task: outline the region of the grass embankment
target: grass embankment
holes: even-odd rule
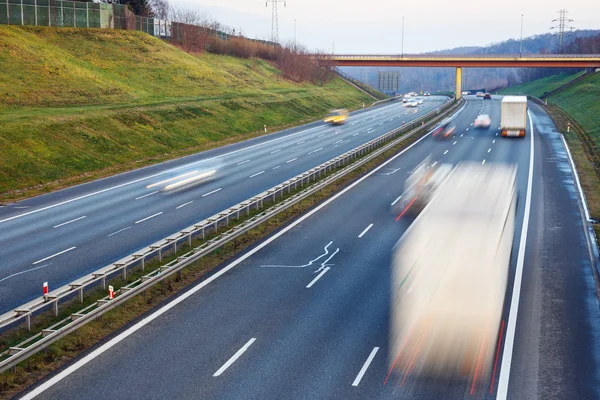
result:
[[[592,219],[600,221],[600,117],[600,73],[595,73],[584,78],[580,81],[569,87],[556,93],[547,99],[550,106],[548,109],[559,129],[563,133],[567,131],[567,123],[571,122],[571,133],[565,135],[579,172],[581,183],[586,195]],[[595,223],[594,228],[598,239],[600,240],[600,225]]]
[[[265,61],[207,54],[191,55],[142,32],[92,29],[66,29],[0,26],[0,65],[11,66],[0,70],[0,203],[36,194],[137,167],[260,135],[265,123],[269,130],[319,118],[331,108],[353,108],[369,102],[369,97],[336,78],[322,87],[307,83],[294,83],[282,78],[280,71]]]
[[[497,94],[508,95],[525,94],[539,98],[540,98],[546,93],[556,89],[574,79],[575,79],[583,74],[583,72],[573,74],[563,73],[536,80],[522,84],[513,86],[499,90]]]

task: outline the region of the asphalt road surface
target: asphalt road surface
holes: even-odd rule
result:
[[[424,103],[417,108],[404,108],[399,100],[373,108],[353,113],[346,124],[336,127],[319,122],[149,167],[34,198],[0,208],[0,314],[8,311],[42,295],[42,283],[47,282],[52,290],[105,266],[178,231],[251,197],[292,177],[408,122],[441,105],[448,97],[434,96],[424,98]],[[220,163],[219,178],[184,191],[165,193],[146,186],[165,180],[175,171],[184,172],[198,167],[206,160]]]
[[[550,119],[538,107],[530,104],[530,131],[525,139],[507,139],[499,136],[500,100],[484,101],[470,97],[466,107],[457,118],[457,136],[450,141],[436,141],[427,136],[405,152],[226,265],[182,295],[145,316],[37,386],[27,396],[52,399],[78,399],[85,395],[114,398],[256,399],[599,399],[598,365],[599,323],[600,319],[593,268],[576,187],[563,144]],[[392,203],[399,200],[407,174],[430,153],[434,161],[454,163],[462,161],[517,163],[518,167],[517,186],[519,201],[508,288],[500,333],[497,367],[490,377],[445,379],[424,379],[393,374],[388,378],[388,323],[391,249],[412,221],[389,214]],[[474,131],[471,123],[479,113],[491,114],[492,128]]]

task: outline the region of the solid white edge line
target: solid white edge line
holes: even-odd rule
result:
[[[221,190],[223,189],[221,188],[217,188],[219,189],[216,189],[210,192],[204,194],[200,197],[205,197],[220,191]]]
[[[576,166],[573,159],[569,148],[564,137],[564,135],[560,134],[561,139],[566,150],[576,183],[580,195],[580,199],[582,200],[585,217],[588,222],[591,218],[589,211],[586,198],[581,185],[578,174]]]
[[[372,222],[371,224],[364,229],[358,237],[359,238],[361,238],[372,228],[373,224]]]
[[[306,286],[307,289],[312,287],[322,276],[330,270],[330,267],[326,267]]]
[[[35,265],[47,260],[48,260],[57,256],[63,254],[77,248],[74,246],[70,248],[59,252],[57,253],[42,259],[32,263],[32,265]]]
[[[176,209],[179,209],[188,205],[194,202],[193,200],[176,207]]]
[[[264,173],[265,173],[264,169],[263,171],[261,171],[250,176],[250,178],[252,178],[260,175]]]
[[[496,399],[501,400],[507,399],[509,382],[513,351],[520,296],[521,289],[524,260],[526,248],[531,205],[532,188],[534,161],[534,129],[531,114],[528,112],[529,121],[531,126],[530,157],[528,183],[523,222],[521,233],[519,249],[513,287],[511,302],[509,310],[509,315],[501,364]]]
[[[80,220],[86,218],[86,216],[82,216],[82,217],[77,218],[60,224],[53,226],[53,228],[57,228]]]
[[[0,282],[2,282],[14,277],[17,276],[36,270],[44,268],[50,265],[51,264],[45,264],[40,266],[39,266],[25,270],[15,273],[12,274],[1,279],[0,278]]]
[[[135,200],[143,199],[144,198],[152,195],[158,193],[158,191],[153,191],[155,192],[152,192],[148,194],[135,198]]]
[[[374,347],[355,379],[353,383],[352,382],[352,386],[358,386],[363,377],[379,349],[379,347]]]
[[[163,214],[163,212],[160,212],[155,214],[140,220],[135,222],[135,224],[138,224],[142,222],[146,221],[159,215]]]
[[[257,338],[252,338],[241,348],[218,370],[213,374],[213,377],[217,377],[219,376],[226,370],[245,352],[253,343],[256,339]]]
[[[400,152],[342,190],[282,229],[281,230],[229,264],[208,278],[139,321],[71,365],[44,382],[23,396],[22,399],[27,400],[32,399],[44,392],[88,363],[159,317],[171,309],[175,307],[259,251],[331,203],[339,198],[412,148],[429,136],[429,132],[421,138],[417,140]],[[453,115],[457,115],[464,110],[465,105]]]

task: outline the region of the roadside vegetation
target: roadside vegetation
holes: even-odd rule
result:
[[[546,93],[548,93],[577,78],[583,74],[583,72],[573,73],[561,72],[561,73],[529,82],[505,88],[498,91],[498,94],[505,95],[509,95],[526,94],[534,97],[541,98]]]
[[[338,79],[302,72],[286,67],[293,76],[286,78],[275,62],[261,59],[251,52],[246,57],[214,54],[206,51],[189,53],[142,32],[115,30],[0,26],[0,64],[11,66],[0,70],[0,145],[4,151],[0,163],[0,202],[6,202],[226,144],[264,134],[263,125],[270,131],[319,118],[332,108],[357,108],[370,101],[370,97]],[[291,60],[306,59],[306,52],[289,55]]]
[[[590,210],[591,218],[600,222],[600,120],[598,116],[600,112],[600,73],[595,73],[587,76],[570,86],[552,95],[547,98],[548,104],[546,108],[560,131],[564,134],[576,164],[581,182]],[[596,237],[600,242],[600,224],[595,222],[594,226]],[[570,122],[570,133],[565,133]]]

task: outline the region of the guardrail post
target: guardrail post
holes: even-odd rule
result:
[[[188,236],[188,244],[191,248],[192,244],[192,236],[191,232]]]
[[[31,311],[27,309],[22,309],[20,310],[18,309],[14,311],[19,315],[25,315],[25,319],[27,331],[31,331]]]

